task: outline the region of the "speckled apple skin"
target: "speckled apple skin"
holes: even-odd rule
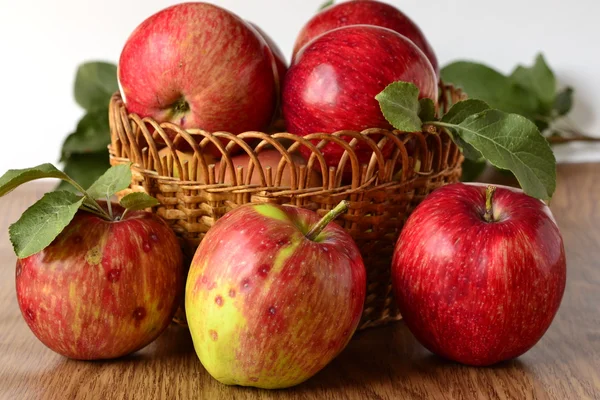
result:
[[[520,356],[537,343],[549,327],[558,310],[565,289],[566,273],[565,251],[561,235],[548,207],[542,202],[514,189],[499,187],[493,197],[493,209],[496,222],[486,222],[483,218],[485,207],[485,185],[452,184],[436,190],[417,207],[407,222],[397,243],[392,265],[393,287],[403,319],[416,338],[429,350],[443,357],[469,365],[486,366]]]
[[[215,378],[225,384],[274,388],[283,388],[299,384],[314,375],[332,360],[347,345],[361,318],[366,289],[366,272],[358,249],[349,235],[335,223],[330,223],[314,242],[303,236],[319,218],[316,213],[301,208],[264,204],[242,206],[228,213],[213,226],[201,243],[192,262],[186,286],[186,313],[196,352],[207,371]]]
[[[130,36],[120,56],[118,74],[121,91],[128,111],[144,117],[151,117],[160,122],[173,122],[186,129],[197,128],[211,132],[226,131],[236,134],[253,130],[264,130],[272,120],[278,100],[277,83],[275,79],[275,60],[266,42],[241,19],[229,11],[207,3],[192,2],[175,5],[156,13],[140,24]],[[190,107],[188,112],[176,112],[172,106],[180,99],[186,100]]]
[[[50,349],[69,358],[91,360],[117,358],[141,349],[158,337],[168,326],[181,298],[183,286],[182,254],[177,238],[164,221],[150,213],[138,211],[130,212],[121,222],[108,222],[90,213],[79,211],[71,222],[52,244],[37,254],[17,261],[16,270],[16,289],[18,302],[25,321],[36,336]],[[114,215],[122,215],[123,209],[113,204]]]

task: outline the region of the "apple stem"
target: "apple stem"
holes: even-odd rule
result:
[[[493,206],[492,202],[493,196],[496,190],[496,186],[488,185],[486,191],[486,210],[484,216],[485,221],[488,222],[493,222],[494,218],[493,217]]]
[[[334,220],[339,216],[348,210],[349,206],[349,201],[343,200],[334,208],[330,211],[319,221],[314,225],[312,227],[306,235],[305,235],[308,240],[314,241],[325,228],[328,224]]]

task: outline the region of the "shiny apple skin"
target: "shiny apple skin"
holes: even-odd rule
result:
[[[171,6],[151,16],[136,28],[127,41],[120,56],[118,74],[121,91],[128,111],[144,117],[151,117],[160,122],[172,122],[186,129],[199,128],[210,132],[227,131],[236,134],[247,131],[266,129],[273,118],[278,100],[277,84],[274,74],[274,59],[266,42],[245,22],[231,12],[207,3],[193,2]],[[190,110],[178,108],[184,101]]]
[[[431,63],[438,77],[439,75],[438,62],[434,51],[421,30],[411,19],[394,6],[382,2],[371,0],[355,0],[337,4],[327,8],[316,15],[304,26],[297,38],[294,47],[294,58],[304,45],[320,35],[336,28],[353,25],[373,25],[391,29],[408,38],[423,51]]]
[[[332,133],[342,130],[361,131],[368,128],[393,129],[382,114],[378,101],[374,98],[387,86],[396,81],[413,82],[420,90],[419,98],[437,99],[438,87],[434,70],[422,51],[406,38],[391,30],[374,26],[358,25],[335,29],[319,37],[303,48],[296,58],[286,76],[283,93],[283,112],[288,132],[302,136],[312,133]],[[328,166],[337,166],[344,151],[340,145],[329,143],[322,150]],[[361,164],[369,163],[372,153],[371,147],[361,142],[355,150]],[[306,158],[310,152],[304,145],[300,150]]]
[[[405,323],[421,344],[438,355],[461,363],[478,366],[487,366],[522,355],[537,343],[549,327],[558,310],[565,289],[566,273],[565,252],[562,237],[549,209],[544,203],[512,188],[499,187],[493,197],[494,222],[486,222],[483,218],[485,207],[485,185],[452,184],[438,189],[420,204],[408,220],[397,243],[392,265],[392,276],[394,292]]]

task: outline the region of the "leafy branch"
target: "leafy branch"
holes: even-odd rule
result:
[[[420,131],[424,125],[434,126],[445,130],[467,158],[477,163],[486,160],[496,167],[511,171],[517,178],[525,193],[540,199],[549,200],[554,192],[556,183],[556,160],[547,140],[543,137],[534,123],[523,116],[491,108],[488,104],[480,100],[466,100],[457,103],[444,115],[438,120],[431,112],[432,102],[418,99],[419,90],[414,84],[403,82],[396,82],[391,84],[376,96],[385,117],[395,129],[408,132]]]
[[[120,217],[112,214],[111,197],[129,186],[131,179],[130,164],[118,165],[109,169],[86,190],[72,178],[51,164],[43,164],[32,168],[7,171],[0,179],[0,197],[6,195],[19,186],[33,180],[48,178],[57,178],[69,185],[76,193],[63,190],[48,193],[40,200],[23,213],[20,219],[9,227],[10,240],[18,257],[24,258],[37,253],[49,245],[64,229],[71,222],[78,210],[88,212],[108,221],[115,221],[121,218],[129,211],[140,210],[158,205],[158,201],[145,193],[133,193],[123,197],[120,203],[126,210]],[[107,211],[102,207],[98,201],[105,198],[107,205]]]

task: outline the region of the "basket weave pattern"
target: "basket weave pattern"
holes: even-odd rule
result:
[[[427,126],[423,132],[406,133],[381,129],[368,129],[362,132],[343,131],[332,134],[313,134],[303,137],[285,133],[247,132],[236,136],[226,132],[211,133],[199,130],[185,130],[171,123],[159,123],[149,118],[143,119],[134,114],[128,114],[120,96],[116,94],[111,98],[110,111],[111,144],[109,148],[112,165],[132,162],[133,177],[130,188],[119,194],[124,195],[131,192],[145,192],[157,198],[161,204],[152,210],[168,222],[181,240],[185,255],[190,259],[207,231],[224,214],[241,204],[266,202],[299,206],[324,215],[343,199],[350,202],[350,210],[336,221],[354,238],[362,254],[367,271],[367,296],[360,329],[374,326],[401,318],[392,297],[390,273],[391,258],[397,238],[408,215],[430,192],[442,185],[458,181],[461,173],[462,154],[446,133]],[[329,142],[335,142],[346,150],[337,167],[328,168],[319,149]],[[445,113],[454,102],[464,99],[463,93],[450,86],[442,86],[438,110]],[[262,151],[273,148],[281,153],[281,160],[277,169],[263,168],[257,156]],[[203,158],[204,148],[211,143],[224,154],[218,169]],[[360,165],[354,149],[358,142],[366,143],[373,152],[369,164]],[[231,160],[233,150],[239,147],[251,157],[247,166],[234,166]],[[306,165],[297,165],[290,154],[297,153],[300,146],[305,146],[313,152]],[[310,170],[319,165],[322,185],[310,186]],[[182,160],[176,149],[183,147],[192,148],[194,156],[192,160]],[[286,166],[292,182],[284,187],[281,182]],[[259,174],[260,184],[250,184],[252,176]]]

